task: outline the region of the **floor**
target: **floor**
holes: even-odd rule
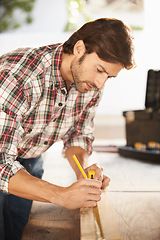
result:
[[[111,178],[111,182],[108,188],[108,195],[116,216],[117,221],[119,225],[122,239],[125,240],[160,240],[160,164],[146,163],[134,159],[124,158],[117,153],[104,153],[94,152],[90,160],[90,164],[97,162],[104,168],[104,173]],[[43,177],[46,180],[58,185],[67,186],[69,185],[76,180],[74,173],[66,159],[63,158],[61,154],[62,143],[60,142],[48,150],[44,155],[44,167],[45,171]],[[35,217],[40,223],[40,218],[36,217],[39,211],[49,207],[50,216],[52,216],[51,205],[43,205],[40,203],[34,202],[31,215],[31,222]],[[43,239],[55,239],[57,238],[44,238],[44,227],[39,235],[31,233],[31,224],[26,230],[22,240],[32,239],[35,240],[39,240],[42,235]],[[123,145],[125,140],[97,140],[95,144],[114,144]],[[69,238],[73,240],[78,240],[75,238]],[[28,238],[29,231],[31,236]]]

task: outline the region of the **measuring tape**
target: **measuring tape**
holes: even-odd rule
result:
[[[101,223],[100,217],[98,209],[98,206],[97,206],[93,208],[94,217],[95,217],[97,224],[97,225],[99,229],[100,234],[102,239],[104,239],[104,236]],[[95,170],[89,170],[88,173],[88,178],[93,179],[94,179],[95,174]]]

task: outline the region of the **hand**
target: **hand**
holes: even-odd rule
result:
[[[96,206],[98,201],[100,201],[101,197],[101,192],[100,187],[101,189],[101,183],[99,180],[85,179],[84,178],[74,183],[70,186],[62,189],[62,194],[63,202],[62,206],[68,209],[72,210],[80,208],[90,207],[94,207]]]
[[[102,182],[102,189],[105,189],[108,185],[109,187],[110,178],[103,174],[103,168],[101,168],[97,165],[99,164],[94,164],[90,166],[85,169],[85,172],[88,177],[88,171],[91,170],[95,170],[95,174],[94,179],[96,179]]]

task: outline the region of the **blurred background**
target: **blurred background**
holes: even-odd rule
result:
[[[68,39],[72,32],[78,28],[87,21],[102,17],[115,17],[123,20],[129,24],[133,29],[134,42],[135,48],[135,58],[137,65],[136,69],[128,71],[123,69],[116,79],[107,81],[105,86],[103,98],[97,111],[95,122],[96,127],[95,134],[97,138],[125,138],[125,123],[121,112],[128,110],[144,109],[146,88],[147,72],[150,69],[159,69],[160,59],[160,36],[159,31],[160,13],[159,15],[160,4],[160,0],[72,0],[0,0],[0,55],[20,47],[36,47],[48,44],[53,44],[59,42],[63,42]]]

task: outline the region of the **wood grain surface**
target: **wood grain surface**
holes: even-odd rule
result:
[[[113,223],[112,218],[106,209],[108,199],[113,209],[114,217],[119,227],[121,239],[126,240],[160,240],[160,164],[139,161],[132,159],[120,157],[118,153],[99,153],[93,152],[90,163],[98,162],[104,170],[104,173],[110,177],[111,179],[110,185],[107,190],[107,200],[104,200],[105,203],[101,210],[105,219],[104,222],[106,231],[112,231],[109,224]],[[34,201],[31,213],[31,217],[25,229],[22,240],[63,240],[80,240],[97,240],[96,229],[92,228],[93,220],[93,212],[89,210],[87,218],[81,213],[81,220],[79,211],[69,211],[55,205],[35,202]],[[63,186],[67,186],[76,180],[74,173],[67,161],[67,160],[62,157],[61,152],[62,143],[60,146],[56,145],[55,147],[49,149],[44,156],[44,179],[53,183]],[[85,235],[80,237],[80,232],[84,225],[86,229],[94,229],[88,233],[86,230]]]
[[[80,240],[80,212],[79,210],[71,211],[53,204],[46,203],[34,202],[32,209],[31,216],[29,221],[24,231],[23,235],[22,240],[62,240],[72,240],[70,239]]]

